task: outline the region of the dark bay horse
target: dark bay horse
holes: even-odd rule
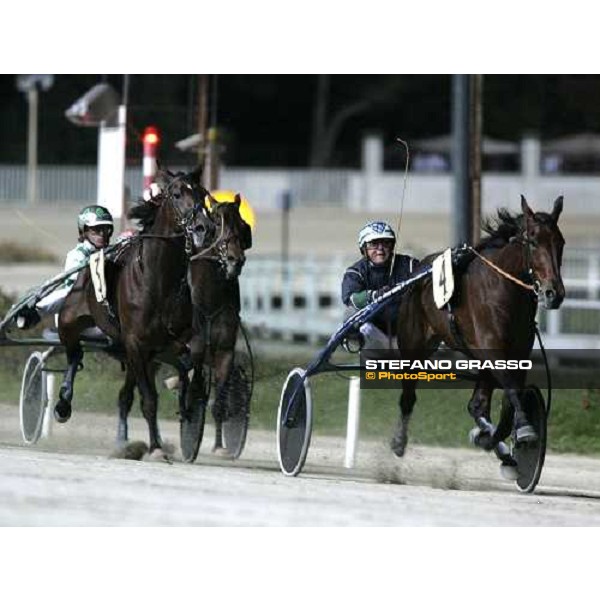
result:
[[[119,425],[117,442],[127,442],[127,416],[132,406],[135,384],[142,396],[142,412],[149,426],[150,451],[162,448],[157,419],[157,392],[155,382],[156,359],[172,362],[178,368],[183,384],[180,391],[180,411],[185,419],[186,406],[193,404],[192,387],[188,388],[183,366],[178,359],[186,350],[185,343],[192,336],[192,309],[188,278],[189,259],[195,250],[203,247],[212,223],[204,210],[204,196],[208,193],[200,184],[200,171],[176,174],[160,170],[156,179],[163,192],[152,202],[142,203],[132,209],[128,216],[145,222],[144,230],[129,246],[121,266],[106,263],[106,276],[109,293],[108,303],[97,303],[88,269],[83,271],[59,315],[59,336],[66,349],[68,366],[55,409],[56,419],[64,423],[70,417],[74,377],[82,356],[80,336],[83,329],[94,323],[121,346],[126,368],[126,382],[119,395]]]
[[[425,280],[404,297],[400,305],[398,320],[398,340],[400,351],[408,357],[425,358],[431,355],[442,341],[448,346],[476,359],[519,359],[528,359],[534,342],[536,309],[539,303],[547,309],[558,309],[566,295],[561,276],[561,268],[564,240],[557,223],[563,207],[563,197],[556,198],[552,213],[533,212],[521,195],[522,215],[514,216],[501,209],[496,221],[485,223],[484,230],[489,234],[468,256],[462,273],[456,275],[456,288],[449,308],[438,309],[434,303],[431,279]],[[519,397],[519,391],[525,387],[526,370],[483,370],[479,374],[469,405],[469,411],[479,429],[475,442],[486,450],[494,449],[502,461],[497,446],[514,428],[516,441],[524,443],[535,441],[536,432],[528,422]],[[407,442],[409,421],[416,399],[416,381],[404,381],[400,402],[400,419],[391,443],[392,449],[397,456],[403,456]],[[505,397],[498,427],[491,425],[490,410],[492,392],[497,387],[504,389]],[[435,256],[430,256],[424,262],[432,261]]]
[[[235,409],[231,378],[235,346],[240,325],[240,294],[238,278],[245,261],[245,251],[252,246],[252,236],[250,226],[242,219],[239,210],[242,198],[237,194],[233,203],[218,203],[208,195],[210,214],[215,230],[214,238],[208,246],[192,257],[190,262],[189,279],[192,292],[193,316],[193,334],[190,344],[193,365],[207,365],[214,370],[214,378],[216,383],[215,400],[211,407],[216,426],[216,434],[214,451],[223,453],[222,424]],[[200,369],[199,390],[206,389],[205,373]]]
[[[245,261],[245,250],[251,246],[251,231],[239,214],[240,197],[232,204],[218,204],[200,184],[200,172],[173,175],[167,171],[159,174],[157,181],[163,192],[151,202],[141,204],[130,211],[129,217],[140,220],[142,230],[117,276],[113,291],[112,305],[117,307],[118,326],[104,306],[97,304],[92,286],[87,285],[85,298],[91,318],[109,335],[123,345],[127,367],[125,384],[119,394],[119,425],[116,442],[123,446],[128,439],[127,420],[133,401],[135,384],[142,395],[142,411],[149,427],[151,453],[162,448],[157,419],[157,394],[154,378],[157,361],[172,363],[180,373],[179,403],[184,459],[195,460],[200,445],[209,386],[204,370],[205,349],[197,350],[205,340],[205,323],[207,316],[211,322],[208,346],[220,353],[216,356],[217,382],[222,381],[222,373],[228,374],[231,367],[220,365],[226,359],[232,332],[235,340],[239,323],[239,292],[237,278]],[[84,321],[68,325],[74,310],[86,313],[86,307],[81,308],[81,299],[74,299],[69,310],[64,309],[60,316],[63,343],[74,345]],[[189,386],[186,368],[178,357],[187,353],[186,345],[191,339],[193,376]],[[226,414],[217,401],[212,409],[218,424],[215,448],[222,448],[219,415]],[[217,293],[210,303],[201,287],[212,290],[211,277],[217,281]],[[72,395],[72,380],[67,375],[63,387],[69,386]],[[206,211],[205,198],[209,201],[212,211]],[[218,286],[221,279],[228,281],[228,286]],[[203,269],[211,269],[207,277],[202,274]],[[231,315],[231,306],[236,306],[235,314]],[[213,319],[213,313],[219,313],[219,318]],[[227,390],[223,383],[218,389]]]

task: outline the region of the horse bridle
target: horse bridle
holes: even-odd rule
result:
[[[527,229],[527,224],[526,222],[524,228],[517,237],[516,236],[510,240],[518,242],[525,246],[525,265],[526,275],[532,282],[530,289],[534,292],[537,297],[541,289],[541,281],[537,278],[532,266],[532,250],[538,246],[538,242],[535,240],[530,238]]]
[[[225,234],[225,218],[223,214],[219,214],[220,222],[219,232],[214,241],[207,247],[201,250],[189,258],[190,262],[192,262],[199,260],[216,261],[222,269],[227,269],[227,246],[229,242],[235,235],[233,232],[228,235]],[[212,221],[211,217],[208,218]],[[208,254],[212,252],[214,254]],[[216,249],[216,254],[214,253]]]
[[[532,262],[531,249],[538,244],[529,238],[525,229],[518,235],[511,238],[508,242],[516,242],[525,246],[525,270],[527,278],[534,282],[531,284],[527,283],[519,278],[508,273],[499,267],[493,262],[486,258],[471,246],[467,248],[484,263],[505,278],[533,293],[537,299],[541,285],[539,281],[535,276],[532,266]]]
[[[204,198],[201,193],[212,198],[209,191],[200,186],[195,186],[185,181],[184,183],[190,191],[194,200],[194,205],[188,210],[184,212],[179,209],[174,200],[173,187],[176,183],[182,183],[178,177],[171,181],[163,192],[165,198],[170,204],[176,216],[176,227],[180,228],[181,232],[168,235],[150,234],[140,234],[144,237],[171,239],[185,237],[185,253],[189,261],[205,260],[217,262],[219,266],[225,269],[227,264],[227,245],[233,234],[225,236],[225,217],[220,213],[220,222],[217,227],[212,218],[204,212]],[[206,248],[202,248],[194,254],[194,236],[197,228],[194,224],[198,216],[202,214],[213,227],[220,229],[218,235]],[[216,254],[211,254],[216,248]],[[213,232],[207,231],[208,236]]]
[[[166,192],[168,198],[178,218],[177,224],[183,231],[181,235],[185,235],[185,251],[189,261],[206,260],[218,262],[222,268],[226,268],[227,258],[227,245],[232,235],[225,237],[225,225],[224,216],[220,214],[220,224],[219,233],[211,244],[205,248],[200,248],[199,252],[193,253],[195,228],[194,224],[198,215],[201,214],[207,218],[208,222],[215,226],[211,216],[204,213],[204,197],[209,196],[215,202],[207,189],[201,188],[205,196],[201,196],[198,187],[185,182],[191,192],[194,199],[194,203],[193,207],[184,213],[177,207],[173,200],[173,195],[170,188],[176,183],[172,180],[167,187]],[[216,248],[216,255],[208,254]]]
[[[226,249],[227,243],[232,236],[225,238],[224,233],[225,224],[223,214],[220,215],[220,230],[214,241],[206,248],[202,249],[192,256],[190,258],[190,262],[201,260],[217,261],[223,266],[225,265],[226,255]],[[216,247],[217,252],[217,256],[213,255],[209,255],[209,252],[213,251]],[[212,224],[212,219],[208,217],[211,222]]]
[[[537,241],[529,237],[527,230],[527,223],[524,227],[517,235],[510,238],[509,242],[519,243],[524,246],[525,252],[525,268],[526,278],[533,282],[530,284],[522,280],[507,273],[488,259],[483,256],[472,247],[469,246],[470,251],[472,252],[486,264],[503,276],[531,292],[534,294],[537,301],[541,288],[541,283],[534,270],[532,264],[532,252],[538,245]]]
[[[197,187],[187,182],[184,183],[190,191],[194,200],[193,206],[188,210],[184,212],[179,209],[174,200],[174,196],[172,189],[175,183],[180,183],[180,179],[176,178],[168,184],[165,190],[160,192],[165,196],[165,200],[169,203],[176,216],[176,228],[180,228],[181,232],[170,234],[156,234],[148,233],[140,234],[140,237],[146,238],[165,239],[177,239],[185,236],[185,251],[188,258],[192,257],[193,249],[193,238],[195,230],[194,223],[198,215],[203,213],[203,200]],[[156,204],[158,204],[155,200],[150,200]],[[207,190],[201,189],[207,194]]]

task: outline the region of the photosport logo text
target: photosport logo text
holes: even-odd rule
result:
[[[424,388],[455,389],[471,389],[483,371],[495,378],[498,388],[503,388],[502,381],[509,380],[546,389],[551,385],[552,389],[600,390],[600,349],[551,349],[544,352],[534,347],[529,356],[511,356],[500,350],[479,350],[477,357],[466,357],[461,353],[444,348],[432,354],[430,349],[413,349],[410,354],[402,354],[397,350],[363,350],[360,355],[361,388],[401,388],[408,380]],[[426,361],[422,356],[430,356]]]
[[[512,359],[500,358],[468,359],[454,357],[450,358],[421,360],[397,358],[398,352],[390,351],[364,351],[361,355],[361,386],[367,388],[393,388],[400,387],[402,383],[407,381],[422,382],[432,387],[472,387],[474,375],[483,370],[492,371],[520,371],[531,372],[534,367],[533,361],[529,359]]]

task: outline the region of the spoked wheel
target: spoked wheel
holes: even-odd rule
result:
[[[539,481],[545,460],[547,432],[547,418],[544,398],[539,388],[530,384],[525,390],[521,399],[522,405],[529,422],[535,430],[538,437],[537,441],[532,443],[514,444],[512,454],[517,463],[518,477],[515,483],[519,489],[526,493],[532,493]]]
[[[47,402],[46,377],[43,370],[45,365],[45,357],[43,353],[36,351],[29,356],[24,369],[20,394],[20,427],[24,442],[29,445],[34,444],[39,440],[42,430],[44,414]]]
[[[310,443],[312,428],[312,401],[309,380],[305,376],[306,371],[300,368],[295,368],[290,372],[282,389],[277,419],[277,429],[278,457],[281,470],[285,475],[295,476],[300,472],[304,465]]]
[[[225,447],[234,459],[240,456],[244,448],[249,424],[250,412],[250,404],[253,388],[253,367],[250,355],[236,351],[233,366],[228,384],[226,404],[227,408],[227,418],[222,424],[223,439]]]
[[[196,460],[202,440],[204,431],[206,407],[209,393],[210,379],[210,371],[205,368],[205,375],[204,379],[207,387],[204,391],[201,397],[194,398],[192,406],[187,408],[186,413],[180,416],[180,441],[182,456],[184,462],[192,463]]]

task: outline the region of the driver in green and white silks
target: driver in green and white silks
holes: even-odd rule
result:
[[[91,254],[108,246],[114,229],[113,217],[105,207],[98,205],[93,205],[83,208],[79,213],[77,219],[79,236],[77,245],[68,252],[65,260],[64,271],[70,270],[87,262]],[[26,329],[36,324],[43,317],[50,314],[58,314],[67,296],[80,273],[76,272],[66,279],[63,284],[38,302],[35,307],[24,307],[17,316],[16,321],[17,328]]]

